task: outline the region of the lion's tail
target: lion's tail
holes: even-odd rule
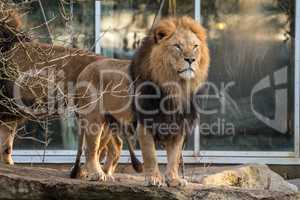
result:
[[[79,127],[78,129],[78,133],[79,137],[78,143],[78,147],[75,163],[71,170],[70,177],[71,178],[79,178],[81,175],[81,157],[83,152],[84,142],[84,135],[81,131]],[[78,116],[77,117],[78,119]]]
[[[128,149],[130,154],[131,160],[132,165],[134,169],[137,173],[142,173],[143,171],[143,165],[140,161],[136,156],[134,151],[134,147],[130,139],[129,139],[127,134],[125,133],[124,132],[126,140],[126,141],[128,145]],[[136,129],[133,130],[131,127],[130,130],[126,129],[129,131],[136,131]]]
[[[143,172],[143,165],[137,157],[134,151],[134,146],[129,138],[129,135],[134,135],[134,134],[136,130],[136,124],[135,122],[128,126],[129,125],[124,125],[120,122],[114,117],[110,114],[108,113],[104,115],[106,120],[109,124],[114,124],[120,127],[122,134],[123,134],[128,145],[128,149],[130,154],[131,162],[132,165],[134,169],[137,173],[139,173]]]

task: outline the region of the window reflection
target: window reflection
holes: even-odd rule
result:
[[[64,4],[64,11],[58,1],[41,0],[41,6],[36,0],[31,3],[26,3],[22,0],[15,0],[16,3],[24,3],[23,6],[29,12],[25,17],[25,23],[24,27],[32,31],[35,40],[42,42],[52,42],[59,45],[82,48],[90,50],[94,50],[95,39],[101,43],[101,54],[108,57],[121,58],[131,58],[138,47],[142,39],[153,24],[154,18],[161,6],[161,16],[180,15],[187,15],[194,16],[194,0],[166,0],[162,6],[160,0],[101,0],[101,33],[100,38],[95,38],[95,1],[85,0],[64,1],[69,3]],[[51,140],[47,149],[76,149],[77,138],[75,122],[72,115],[65,120],[57,120],[49,122],[49,131],[48,136]],[[43,149],[45,145],[34,140],[25,140],[21,138],[31,136],[41,141],[45,141],[45,136],[43,128],[39,124],[33,123],[27,123],[24,129],[20,130],[19,135],[15,143],[16,149]],[[193,149],[193,142],[191,137],[186,148]],[[41,7],[43,7],[46,19],[50,22],[48,24],[49,28],[47,28]],[[63,12],[67,15],[62,17]]]
[[[186,15],[194,16],[194,0],[179,1],[173,0],[164,1],[156,0],[123,1],[119,0],[103,0],[101,3],[101,34],[100,38],[101,50],[101,54],[109,57],[120,58],[131,58],[141,42],[153,24],[155,16],[156,16],[161,8],[161,16]],[[164,4],[160,3],[164,2]]]
[[[294,25],[294,1],[288,0],[279,1],[273,0],[231,0],[227,1],[213,0],[202,0],[203,23],[208,29],[209,41],[211,53],[211,67],[209,80],[218,90],[208,87],[208,93],[213,94],[217,93],[218,97],[204,100],[203,105],[205,109],[218,109],[217,113],[210,115],[202,114],[201,123],[207,124],[207,127],[200,127],[201,133],[201,150],[234,150],[277,151],[281,150],[288,151],[293,151],[293,102],[293,64],[294,58],[293,51]],[[256,92],[255,88],[260,88]]]
[[[57,45],[61,45],[69,47],[76,47],[92,51],[94,50],[95,36],[95,10],[94,1],[86,0],[80,0],[66,1],[62,6],[59,1],[41,0],[41,4],[37,1],[30,1],[16,0],[13,2],[17,3],[22,10],[26,11],[26,15],[23,17],[24,23],[24,28],[30,31],[33,41],[50,43],[52,42]],[[45,130],[38,123],[30,122],[26,123],[25,127],[20,130],[16,138],[15,147],[17,149],[35,149],[37,150],[44,149],[44,143],[47,139],[49,143],[47,149],[76,149],[77,133],[73,115],[71,115],[62,120],[53,120],[48,122],[48,134],[46,139]],[[49,30],[45,23],[47,20],[49,28]],[[36,138],[33,140],[29,138]],[[44,11],[45,17],[43,14]]]
[[[95,26],[95,12],[94,1],[87,0],[59,1],[48,1],[50,0],[32,1],[16,0],[13,2],[17,3],[22,10],[26,11],[26,14],[23,18],[24,22],[24,26],[31,34],[34,40],[41,42],[54,43],[54,44],[81,48],[93,50]]]
[[[294,16],[295,0],[201,0],[201,10],[203,25],[208,28],[209,46],[211,53],[211,64],[209,80],[212,85],[207,86],[207,93],[216,97],[202,99],[203,110],[218,110],[213,114],[201,114],[200,132],[201,131],[200,144],[201,150],[225,150],[286,151],[293,151],[293,90],[294,51],[293,47],[294,31]],[[101,55],[118,58],[130,58],[153,23],[154,18],[160,6],[160,0],[138,0],[134,1],[112,0],[101,0],[101,37],[99,41],[101,45]],[[41,0],[46,17],[50,21],[49,26],[51,32],[43,25],[44,21],[39,4],[35,2],[26,5],[29,11],[25,25],[26,28],[40,27],[32,31],[40,41],[47,42],[52,39],[54,43],[93,50],[95,26],[95,12],[94,1],[81,0],[65,6],[68,16],[73,13],[72,21],[67,21],[60,16],[60,6],[57,1]],[[49,149],[76,149],[76,126],[71,119],[69,122],[63,121],[50,122],[50,134],[51,140]],[[187,15],[194,16],[194,0],[166,0],[162,8],[162,15]],[[28,149],[43,149],[43,145],[34,141],[22,140],[17,140],[16,144],[17,148]],[[38,125],[30,123],[26,127],[26,131],[39,139],[43,140],[43,131]],[[287,84],[276,85],[275,73],[285,68],[287,73]],[[270,86],[255,93],[251,101],[251,93],[257,84],[266,77],[269,77]],[[253,110],[262,116],[274,121],[277,111],[282,118],[276,122],[277,126],[272,128],[256,116]],[[287,105],[282,100],[276,109],[276,95],[278,90],[287,88]],[[189,137],[186,149],[193,149],[193,138]],[[284,80],[284,72],[277,80]],[[275,129],[279,127],[284,128],[281,130]],[[287,107],[287,114],[283,111]]]

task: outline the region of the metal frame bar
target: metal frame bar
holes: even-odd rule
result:
[[[101,52],[101,45],[100,41],[101,33],[101,1],[97,0],[95,2],[95,52],[96,54],[100,54]]]
[[[253,151],[249,152],[245,151],[200,151],[200,135],[199,128],[195,127],[194,138],[194,149],[191,151],[184,151],[183,153],[185,162],[188,163],[255,163],[271,164],[292,165],[299,165],[300,163],[300,108],[300,2],[295,0],[296,4],[296,12],[295,19],[296,17],[295,40],[295,113],[294,133],[295,137],[295,152],[271,152]],[[46,154],[45,163],[74,163],[76,152],[75,150],[47,150],[45,156]],[[14,150],[14,160],[19,163],[42,163],[44,154],[43,150]],[[97,0],[95,3],[96,14],[95,19],[95,31],[96,53],[100,53],[101,49],[101,45],[97,37],[100,37],[101,31],[101,2]],[[201,20],[201,0],[195,0],[195,19],[200,22]],[[123,151],[121,156],[120,163],[130,163],[130,158],[129,154],[127,151]],[[166,163],[166,155],[165,151],[158,151],[157,154],[159,163]],[[141,159],[141,151],[136,151],[137,156]]]
[[[201,0],[194,0],[195,10],[194,9],[195,15],[194,16],[196,20],[200,23],[201,23]]]
[[[300,125],[299,127],[300,119],[300,70],[300,2],[295,0],[296,5],[295,16],[295,43],[295,93],[294,118],[294,122],[295,146],[295,153],[297,158],[299,158],[300,156]]]
[[[232,151],[200,151],[200,156],[209,157],[221,157],[219,156],[226,157],[262,157],[269,158],[276,157],[289,158],[293,158],[295,157],[295,153],[293,152],[273,151]]]
[[[77,152],[76,150],[46,150],[44,153],[44,150],[15,150],[13,154],[15,156],[44,156],[42,155],[49,156],[75,156]],[[185,156],[194,156],[194,151],[190,150],[187,150],[183,152],[184,157]],[[157,151],[157,156],[166,156],[166,152],[161,150]],[[129,152],[127,150],[123,150],[122,155],[123,156],[130,156]],[[141,156],[142,154],[140,150],[136,150],[135,152],[137,156]]]
[[[194,130],[194,154],[195,156],[199,156],[200,154],[200,134],[199,125],[196,125],[196,126]],[[200,23],[201,23],[201,0],[195,0],[194,3],[195,11],[194,9],[195,14],[194,16],[196,20]]]
[[[240,151],[239,150],[238,155],[236,151],[201,151],[201,154],[197,155],[196,156],[193,150],[185,150],[183,153],[184,156],[199,157],[220,157],[220,155],[223,157],[264,157],[268,158],[273,157],[279,157],[294,158],[296,153],[292,152],[273,152],[251,151]],[[44,153],[44,150],[15,150],[14,152],[14,156],[44,156],[42,155],[50,156],[54,156],[52,155],[59,156],[75,156],[77,151],[75,150],[46,150]],[[166,156],[166,152],[162,150],[158,150],[157,152],[157,156]],[[127,150],[123,150],[122,155],[123,156],[130,156],[129,152]],[[140,150],[136,150],[135,152],[137,156],[141,156],[142,155]]]
[[[282,155],[278,155],[277,157],[268,157],[267,152],[264,157],[257,157],[254,151],[252,157],[246,156],[247,157],[235,156],[229,156],[231,155],[223,156],[209,156],[205,155],[197,156],[193,156],[193,151],[188,151],[184,153],[184,162],[189,164],[202,163],[230,164],[235,163],[235,164],[250,163],[270,164],[291,165],[299,165],[300,161],[300,158],[293,158],[279,157]],[[14,160],[18,163],[45,163],[68,164],[74,163],[76,155],[76,151],[68,151],[64,150],[52,151],[47,151],[45,159],[43,158],[43,154],[42,150],[40,151],[33,151],[29,150],[27,151],[18,151],[14,152],[14,157],[13,155]],[[164,152],[159,151],[157,157],[158,161],[163,164],[167,163],[167,159]],[[121,163],[130,163],[130,157],[127,152],[123,152],[121,157],[119,161]],[[137,151],[137,157],[142,161],[142,157],[140,151]],[[282,154],[282,152],[272,152],[272,154],[278,153]],[[84,156],[82,160],[84,162]]]

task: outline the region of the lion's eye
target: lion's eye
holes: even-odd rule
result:
[[[175,44],[173,45],[178,51],[182,51],[182,49],[180,45],[179,44]]]
[[[197,49],[200,45],[196,44],[197,45],[194,45],[193,49]]]

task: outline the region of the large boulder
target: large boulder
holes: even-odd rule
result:
[[[271,170],[268,166],[264,165],[252,164],[254,165],[249,165],[237,167],[232,168],[234,169],[227,170],[214,174],[202,177],[198,182],[204,185],[211,186],[225,186],[236,187],[246,189],[254,189],[275,191],[282,192],[298,192],[298,187],[290,183],[285,180],[279,175]]]
[[[247,189],[239,187],[225,186],[216,186],[218,182],[214,186],[204,183],[205,185],[197,183],[190,183],[186,188],[150,187],[144,187],[143,183],[144,177],[139,175],[117,174],[115,182],[107,182],[103,183],[72,179],[68,178],[68,171],[52,169],[32,167],[23,167],[13,166],[9,167],[0,165],[0,199],[61,199],[65,200],[72,199],[87,199],[120,200],[118,199],[127,200],[149,199],[162,200],[188,200],[186,199],[201,200],[300,200],[299,194],[289,191],[275,191],[265,190],[265,188]],[[213,176],[207,176],[205,180]]]

